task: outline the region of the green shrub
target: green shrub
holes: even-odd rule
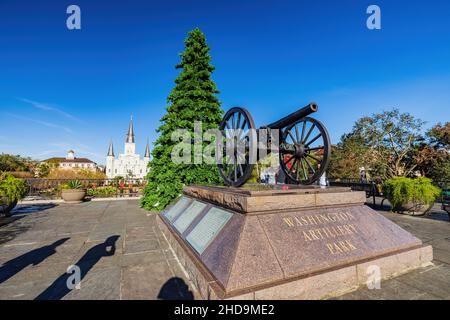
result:
[[[12,175],[8,173],[0,173],[0,198],[8,204],[12,203],[12,202],[21,200],[25,197],[28,191],[27,185],[23,180],[16,178]]]
[[[93,188],[89,188],[87,191],[87,195],[90,196],[95,196],[110,195],[114,195],[118,193],[118,189],[116,187],[110,186],[105,186],[103,187]]]
[[[432,205],[441,192],[441,190],[432,184],[430,179],[421,177],[421,178],[414,179],[403,177],[394,177],[386,181],[383,186],[383,190],[385,197],[389,200],[393,207],[394,211],[398,210],[403,205],[410,202],[417,203],[422,203],[426,205]]]

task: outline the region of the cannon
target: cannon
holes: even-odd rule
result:
[[[327,168],[330,160],[331,146],[328,132],[321,122],[308,115],[318,111],[318,106],[315,102],[275,122],[256,129],[253,119],[248,110],[240,107],[231,108],[224,116],[219,127],[222,137],[218,143],[217,151],[219,172],[227,186],[239,187],[245,183],[250,177],[255,164],[260,158],[260,153],[258,149],[265,148],[265,154],[269,154],[273,148],[273,144],[277,143],[280,165],[287,179],[287,183],[310,185],[318,181]],[[261,136],[268,136],[266,145],[260,143]],[[279,139],[272,139],[273,135]],[[269,133],[263,135],[263,132]]]

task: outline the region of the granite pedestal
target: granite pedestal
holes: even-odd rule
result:
[[[430,263],[433,259],[432,246],[424,246],[420,240],[365,205],[365,193],[352,191],[348,188],[333,187],[255,186],[236,188],[193,186],[183,188],[183,196],[158,217],[159,226],[192,281],[204,299],[319,299],[336,296],[355,289],[374,279],[380,270],[380,278],[386,279]]]

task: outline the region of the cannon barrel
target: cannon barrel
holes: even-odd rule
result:
[[[318,111],[318,105],[315,103],[310,103],[305,107],[275,122],[263,127],[263,128],[276,129],[281,129],[286,127],[296,122],[301,119],[306,117],[311,114]]]

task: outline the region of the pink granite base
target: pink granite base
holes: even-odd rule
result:
[[[324,270],[318,273],[291,279],[287,282],[269,283],[258,288],[253,288],[249,290],[227,294],[214,278],[196,257],[194,254],[189,254],[188,249],[180,243],[176,235],[172,234],[165,222],[158,218],[158,225],[167,241],[176,254],[180,262],[187,272],[191,281],[205,300],[278,300],[287,299],[310,300],[324,299],[341,295],[355,290],[362,286],[367,285],[368,275],[371,266],[379,266],[381,273],[381,278],[385,280],[402,274],[427,265],[433,260],[433,251],[431,246],[423,246],[369,260],[362,262],[341,267],[337,269]]]
[[[172,222],[163,215],[158,216],[158,225],[186,271],[190,279],[204,299],[320,299],[339,295],[353,290],[366,283],[374,266],[378,267],[382,279],[390,278],[427,264],[433,260],[432,246],[423,246],[422,241],[401,228],[375,211],[352,199],[360,198],[349,190],[329,190],[334,198],[338,193],[341,203],[327,206],[322,203],[307,207],[291,208],[285,202],[287,195],[280,192],[268,196],[267,191],[254,194],[238,193],[232,207],[228,202],[212,201],[208,188],[190,189],[189,195],[197,194],[195,198],[209,204],[207,208],[218,207],[233,213],[230,219],[204,251],[198,253],[186,239],[186,233],[178,233]],[[284,204],[284,210],[273,210],[273,206],[265,212],[259,208],[251,213],[234,211],[234,206],[236,202],[247,204],[239,207],[249,209],[248,203],[259,203],[267,197],[273,197],[269,202]],[[311,193],[303,189],[293,196],[300,198]],[[327,197],[327,191],[312,190],[313,194]],[[194,228],[199,219],[194,219],[190,228]],[[216,198],[219,191],[213,190]],[[261,197],[256,201],[251,198]],[[349,203],[345,205],[345,198]]]

